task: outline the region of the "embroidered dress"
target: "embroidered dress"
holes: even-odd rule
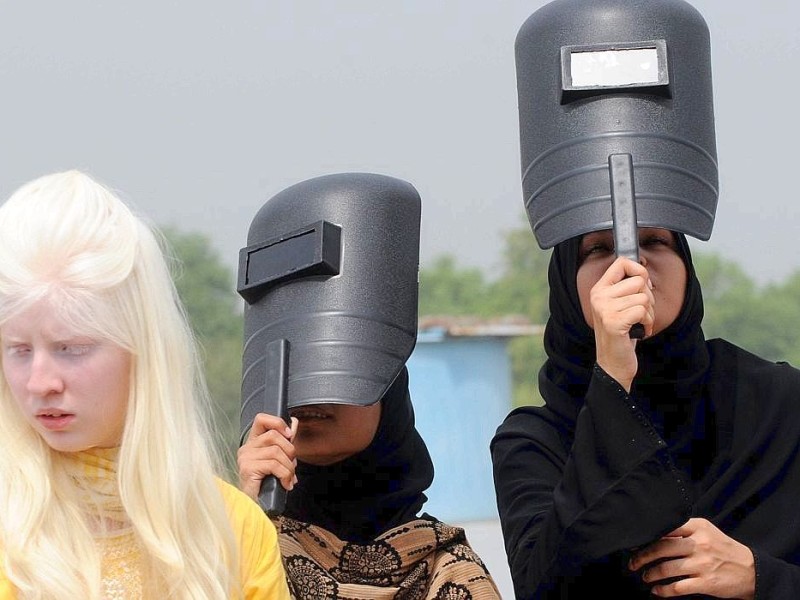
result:
[[[285,517],[276,519],[279,533],[279,540],[293,597],[299,600],[365,600],[400,599],[409,600],[496,600],[499,594],[482,561],[467,543],[463,530],[438,521],[421,518],[389,530],[369,543],[344,542],[327,530]]]
[[[139,600],[143,598],[142,591],[141,571],[142,567],[141,556],[141,550],[132,530],[128,529],[124,532],[99,539],[98,544],[102,553],[102,572],[103,576],[102,587],[104,600]]]
[[[408,374],[405,367],[381,399],[381,417],[372,442],[363,451],[331,465],[314,465],[298,461],[296,485],[287,497],[286,511],[277,520],[280,546],[291,590],[297,600],[373,600],[393,598],[411,600],[498,600],[500,596],[485,566],[468,544],[463,530],[443,523],[421,512],[426,499],[424,492],[433,481],[433,464],[426,446],[414,424],[414,414],[408,387]]]

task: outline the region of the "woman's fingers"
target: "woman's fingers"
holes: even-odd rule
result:
[[[259,436],[268,431],[273,430],[281,432],[289,440],[291,436],[291,429],[281,417],[265,413],[258,413],[254,419],[248,437],[248,441]]]
[[[642,581],[652,585],[652,594],[661,597],[673,597],[700,594],[723,598],[752,598],[755,590],[755,571],[752,551],[746,546],[728,536],[709,521],[701,518],[693,518],[671,533],[637,552],[631,560],[629,566],[634,571],[641,570]]]
[[[292,418],[292,427],[287,426],[284,420],[279,417],[262,413],[256,416],[247,439],[238,451],[239,487],[252,498],[257,498],[263,479],[269,476],[277,477],[285,489],[291,490],[297,481],[295,473],[296,463],[296,451],[292,442],[297,430],[297,420]]]

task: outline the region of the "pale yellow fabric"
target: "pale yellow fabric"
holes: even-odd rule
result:
[[[87,513],[102,522],[112,521],[118,524],[123,524],[127,522],[127,516],[121,502],[118,486],[116,466],[120,448],[93,448],[85,451],[70,453],[59,453],[59,461],[64,469],[73,481],[81,494],[81,503],[86,509]]]
[[[121,502],[119,494],[116,466],[119,452],[119,448],[94,448],[87,451],[61,454],[60,458],[66,471],[81,493],[81,502],[88,514],[96,520],[96,526],[101,530],[96,541],[102,560],[101,567],[103,596],[104,600],[142,600],[142,556],[141,549]]]
[[[273,524],[254,501],[230,484],[219,479],[219,486],[225,502],[235,538],[239,542],[240,562],[240,576],[243,583],[243,599],[248,600],[289,600],[289,593],[278,547],[277,533]],[[103,587],[105,600],[138,600],[142,598],[141,583],[141,551],[131,528],[108,532],[97,540],[102,552]],[[0,572],[0,600],[16,600],[13,587],[2,572]],[[106,463],[99,467],[97,461],[90,460],[86,471],[101,478],[108,477],[109,471],[101,472],[110,465]],[[106,502],[102,509],[103,514],[107,516],[112,503]]]
[[[141,557],[141,550],[132,529],[128,529],[122,532],[96,541],[102,552],[103,596],[104,600],[138,600],[143,599],[141,574],[142,570]]]

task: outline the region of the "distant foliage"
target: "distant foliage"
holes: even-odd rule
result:
[[[235,291],[234,275],[214,250],[208,236],[165,229],[165,235],[175,254],[174,274],[177,287],[202,347],[209,388],[219,410],[220,434],[229,449],[228,456],[233,460],[238,442],[242,335],[241,300]],[[549,312],[547,274],[550,251],[540,250],[526,225],[506,233],[500,270],[490,278],[478,268],[460,266],[452,255],[441,256],[420,272],[420,316],[474,316],[487,319],[517,315],[526,316],[531,323],[545,324]],[[703,327],[707,338],[722,337],[770,360],[785,360],[800,367],[800,270],[782,282],[760,287],[734,262],[715,254],[695,253],[694,262],[703,288],[705,311]],[[514,405],[542,403],[537,388],[538,372],[545,358],[540,335],[516,338],[508,344],[512,365]]]
[[[800,271],[796,271],[783,282],[759,287],[748,277],[736,263],[721,258],[715,254],[699,255],[695,260],[698,276],[703,284],[705,304],[704,332],[707,338],[723,337],[766,359],[775,361],[783,360],[800,367]]]
[[[703,328],[707,338],[721,337],[769,360],[784,360],[800,367],[800,270],[781,283],[758,287],[738,264],[713,253],[694,253],[694,262],[703,290],[705,313]],[[506,236],[501,271],[491,281],[475,268],[460,268],[452,256],[442,256],[429,267],[422,269],[420,276],[420,316],[437,315],[473,315],[489,318],[512,314],[526,316],[534,323],[544,324],[549,314],[547,272],[550,252],[539,249],[528,227],[511,230]],[[537,388],[538,372],[545,358],[541,335],[513,339],[509,345],[512,367],[514,405],[538,404],[542,401]]]
[[[463,315],[486,316],[497,313],[492,307],[490,286],[486,284],[482,272],[477,268],[458,268],[454,256],[444,255],[435,260],[431,268],[420,270],[419,285],[421,291],[419,301],[419,310],[421,315],[448,315],[459,316]]]
[[[241,364],[243,321],[241,313],[241,299],[235,291],[233,272],[223,262],[208,237],[202,234],[181,232],[172,228],[164,228],[163,232],[173,254],[173,279],[201,347],[206,377],[210,393],[217,409],[218,429],[225,458],[232,462],[228,466],[232,468],[235,449],[238,445]]]

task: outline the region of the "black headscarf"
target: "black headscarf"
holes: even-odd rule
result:
[[[701,288],[695,272],[688,243],[683,233],[675,233],[677,252],[686,266],[687,280],[684,302],[676,320],[659,334],[637,343],[638,370],[631,393],[649,414],[656,428],[672,448],[677,462],[688,471],[694,471],[693,478],[701,475],[707,465],[691,464],[692,439],[712,443],[705,429],[713,430],[707,418],[710,408],[703,388],[709,364],[709,356],[701,326],[703,307]],[[584,318],[577,289],[580,237],[575,237],[554,247],[549,267],[550,301],[551,315],[546,327],[544,342],[548,358],[539,374],[540,391],[548,406],[563,418],[574,422],[586,394],[596,357],[594,335]]]
[[[800,371],[787,365],[768,362],[723,340],[705,341],[701,326],[704,305],[685,236],[676,233],[676,248],[688,271],[684,302],[676,320],[659,334],[637,343],[638,371],[631,388],[629,405],[610,390],[607,378],[597,371],[594,337],[582,314],[577,288],[579,238],[555,246],[549,268],[551,316],[545,331],[546,361],[539,373],[539,385],[547,407],[521,407],[514,410],[500,427],[493,441],[495,479],[512,574],[519,597],[531,597],[551,584],[558,587],[554,597],[583,598],[595,593],[598,585],[625,598],[650,597],[638,578],[627,571],[627,550],[656,539],[691,516],[707,518],[728,535],[752,548],[756,558],[760,598],[795,599],[800,575],[800,528],[786,525],[786,515],[795,514],[800,478],[800,425],[798,397]],[[544,468],[534,486],[518,473],[527,467],[522,459],[541,452],[542,445],[567,462],[566,452],[575,453],[562,472],[561,487],[554,493],[552,507],[541,488],[555,482],[556,475]],[[591,451],[598,439],[615,458],[614,468],[625,471],[624,483],[593,496],[593,484],[603,485],[606,466],[594,477]],[[659,435],[646,460],[629,471],[624,455],[630,439],[647,449],[651,437],[635,435],[651,423]],[[613,422],[582,405],[594,385],[607,392],[594,394],[595,406],[612,406],[633,425],[621,424],[625,435],[616,435]],[[578,565],[583,576],[570,581],[573,566]],[[660,441],[666,442],[667,460],[662,462]],[[577,536],[575,544],[565,543],[565,536]],[[590,511],[584,501],[588,496],[593,503]],[[675,477],[675,466],[686,475]],[[551,460],[542,453],[544,466]]]
[[[341,539],[358,543],[367,543],[389,529],[415,519],[427,498],[423,492],[431,485],[433,478],[433,464],[426,446],[414,425],[414,414],[408,389],[408,371],[404,368],[381,399],[382,405],[380,420],[375,436],[369,446],[354,456],[329,466],[317,466],[299,462],[297,466],[298,483],[287,496],[286,516],[323,527]]]

